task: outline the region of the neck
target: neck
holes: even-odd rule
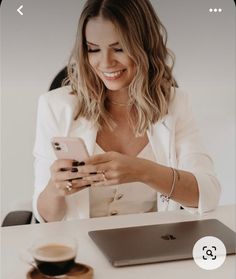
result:
[[[130,101],[126,102],[121,102],[113,101],[108,99],[109,104],[110,104],[117,106],[126,107],[133,105],[132,104]]]
[[[130,112],[132,108],[132,104],[130,101],[129,95],[128,94],[128,90],[124,89],[125,90],[115,91],[108,91],[107,94],[107,102],[109,111],[113,118],[119,121],[123,119],[128,119]]]
[[[129,97],[128,91],[125,87],[124,89],[117,91],[107,91],[107,98],[110,103],[114,105],[118,105],[122,106],[129,105],[130,98]]]

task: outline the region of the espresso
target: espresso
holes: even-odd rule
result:
[[[58,244],[47,244],[49,245],[42,246],[37,248],[34,252],[34,258],[37,266],[40,272],[46,275],[52,276],[61,275],[68,273],[75,263],[75,251],[70,247]]]

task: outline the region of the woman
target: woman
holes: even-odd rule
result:
[[[177,88],[173,77],[170,51],[166,47],[166,31],[148,0],[128,0],[124,2],[117,0],[87,0],[80,18],[75,46],[68,67],[70,85],[42,95],[39,100],[38,117],[35,148],[35,173],[34,214],[39,221],[53,221],[92,217],[178,209],[183,208],[191,212],[203,212],[215,209],[219,201],[220,187],[213,170],[212,161],[205,152],[200,142],[197,129],[192,114],[187,94]],[[56,160],[50,143],[52,138],[58,136],[79,137],[84,140],[90,155],[89,159],[84,162],[78,162],[70,160]]]

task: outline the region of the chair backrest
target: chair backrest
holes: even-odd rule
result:
[[[53,90],[62,86],[62,84],[63,80],[67,77],[68,73],[67,71],[67,67],[64,67],[55,77],[52,82],[49,88],[49,91]]]
[[[22,211],[15,211],[9,212],[5,218],[4,219],[1,226],[3,227],[10,226],[22,225],[29,224],[32,222],[32,218],[33,216],[32,211],[24,211],[20,210]]]

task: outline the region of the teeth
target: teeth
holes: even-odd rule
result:
[[[116,77],[120,75],[123,71],[121,70],[122,71],[112,72],[114,73],[109,73],[103,72],[103,74],[107,77]]]

